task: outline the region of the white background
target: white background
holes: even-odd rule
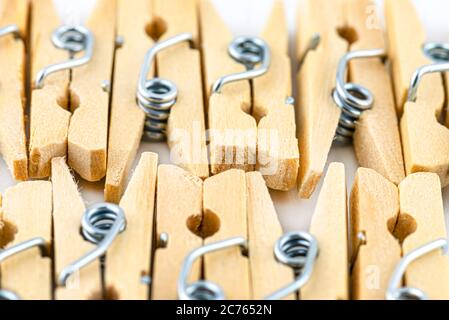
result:
[[[220,13],[235,35],[257,35],[262,29],[271,10],[272,0],[213,0]],[[293,230],[304,230],[308,228],[320,187],[319,187],[311,200],[298,199],[296,190],[287,193],[279,192],[272,192],[272,196],[278,211],[280,220],[286,231]],[[449,0],[414,0],[426,29],[428,40],[437,41],[449,41],[449,26],[447,22],[449,10]],[[54,0],[58,8],[61,18],[65,23],[72,24],[82,21],[88,17],[90,10],[95,6],[95,0]],[[350,191],[357,166],[352,147],[333,147],[329,157],[329,161],[338,161],[346,164],[348,192]],[[104,182],[93,184],[80,181],[80,188],[87,205],[103,200],[103,188]],[[286,12],[290,29],[293,49],[294,44],[295,20],[297,0],[285,0]],[[143,151],[151,151],[159,153],[161,163],[169,163],[168,148],[163,144],[142,144],[139,153]],[[15,184],[4,162],[0,159],[0,189],[2,193],[10,186]],[[449,195],[449,187],[443,192],[446,215],[448,221]],[[382,16],[383,11],[381,7],[383,1],[377,0],[379,7],[379,12]]]

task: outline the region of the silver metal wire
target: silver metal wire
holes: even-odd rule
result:
[[[0,28],[0,37],[1,37],[9,35],[13,35],[13,37],[17,39],[20,38],[20,31],[17,25],[11,24],[4,27]]]
[[[188,278],[192,267],[196,260],[209,253],[218,251],[235,246],[240,246],[243,255],[248,251],[248,245],[246,239],[242,237],[236,237],[225,240],[209,244],[198,248],[192,251],[185,259],[178,280],[178,296],[180,300],[224,300],[225,297],[222,288],[218,285],[210,281],[205,280],[201,280],[188,284]]]
[[[404,275],[408,266],[413,262],[423,256],[433,251],[443,249],[443,254],[447,254],[448,248],[448,244],[446,239],[440,239],[433,241],[426,244],[413,250],[403,257],[397,266],[391,277],[386,295],[386,300],[427,300],[428,298],[427,294],[418,288],[408,287],[400,287]]]
[[[68,51],[70,55],[70,59],[66,61],[45,67],[38,72],[35,82],[35,89],[42,89],[46,78],[53,73],[78,67],[87,64],[93,57],[94,37],[91,31],[87,28],[83,26],[61,26],[52,33],[52,41],[55,47]],[[78,58],[75,58],[75,54],[84,51],[84,55]]]
[[[423,46],[423,53],[435,63],[423,66],[417,69],[412,76],[410,83],[407,100],[410,102],[416,102],[419,86],[424,76],[429,74],[438,73],[443,73],[449,71],[449,43],[441,43],[431,42],[433,43],[428,43]]]
[[[342,111],[337,129],[336,131],[335,140],[339,142],[346,143],[351,141],[355,130],[357,121],[364,111],[371,109],[374,103],[374,98],[372,94],[368,89],[361,85],[349,82],[346,82],[347,74],[347,69],[350,61],[354,59],[362,59],[380,57],[385,57],[387,52],[383,49],[374,49],[372,50],[366,50],[349,52],[343,56],[339,63],[337,70],[336,87],[332,93],[333,99],[336,104]]]
[[[229,55],[236,61],[242,64],[244,64],[247,70],[244,72],[227,75],[220,78],[213,84],[212,91],[214,93],[221,93],[222,88],[227,84],[239,81],[250,80],[264,75],[269,69],[271,61],[271,52],[267,43],[262,39],[255,37],[240,36],[240,37],[235,38],[228,48]],[[257,64],[261,67],[256,68]]]
[[[184,42],[188,42],[193,46],[193,35],[190,33],[183,33],[161,42],[156,43],[147,53],[144,59],[139,78],[137,93],[137,104],[146,113],[146,118],[144,130],[144,138],[150,141],[164,141],[166,138],[166,132],[167,124],[171,109],[176,103],[178,94],[178,90],[175,84],[170,81],[156,77],[148,80],[147,77],[154,60],[159,52],[177,44]]]
[[[11,300],[9,301],[21,300],[21,299],[18,295],[11,291],[5,290],[0,290],[0,301]]]
[[[279,300],[297,291],[308,282],[312,274],[315,261],[318,255],[318,244],[316,239],[311,234],[304,232],[291,232],[282,236],[276,243],[274,253],[277,260],[281,263],[290,267],[295,271],[296,277],[294,281],[265,298],[268,300]]]
[[[84,214],[81,223],[81,233],[86,240],[97,245],[97,247],[82,257],[65,268],[59,275],[59,286],[65,286],[69,277],[73,274],[93,261],[103,256],[111,245],[116,237],[126,229],[126,220],[124,211],[117,205],[109,203],[100,203],[88,209]]]

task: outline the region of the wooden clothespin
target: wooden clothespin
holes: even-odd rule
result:
[[[256,163],[257,124],[254,118],[250,115],[251,109],[251,91],[249,81],[240,81],[228,84],[216,92],[212,88],[218,79],[231,74],[245,72],[245,67],[232,59],[228,53],[228,47],[232,40],[232,34],[219,16],[210,0],[202,0],[200,4],[200,23],[202,31],[202,39],[203,57],[206,97],[208,101],[208,121],[210,133],[210,161],[212,174],[216,174],[231,168],[242,169],[248,171],[254,171]]]
[[[52,298],[52,268],[50,259],[43,256],[44,251],[50,252],[52,240],[52,184],[48,182],[24,182],[10,188],[5,192],[2,202],[2,219],[4,226],[0,231],[0,238],[6,242],[1,244],[4,250],[0,250],[0,254],[17,245],[22,244],[33,239],[40,239],[39,249],[36,245],[7,258],[0,263],[1,279],[1,288],[16,295],[21,299],[32,300],[47,300]]]
[[[34,85],[31,102],[30,161],[29,169],[31,177],[42,178],[50,175],[51,158],[65,156],[67,151],[69,164],[83,178],[89,181],[97,181],[103,178],[106,172],[106,161],[109,109],[109,90],[113,61],[113,51],[115,32],[115,19],[116,1],[99,0],[86,26],[60,27],[54,31],[60,24],[52,0],[33,1],[32,35],[33,55],[31,59]],[[68,42],[71,33],[76,33],[77,41]]]
[[[271,67],[265,76],[253,80],[253,95],[254,103],[252,113],[258,123],[258,133],[257,146],[258,150],[257,169],[262,172],[269,188],[286,191],[296,186],[299,162],[298,140],[296,138],[296,131],[294,101],[292,97],[291,66],[288,54],[288,32],[283,5],[281,1],[275,1],[271,16],[261,36],[271,48]]]
[[[149,290],[150,268],[151,263],[153,234],[153,221],[156,186],[158,155],[153,153],[143,153],[124,195],[120,202],[120,206],[126,214],[126,231],[121,234],[114,242],[108,251],[106,261],[105,273],[106,289],[106,297],[114,299],[133,300],[148,300]]]
[[[339,163],[331,163],[323,183],[311,224],[310,232],[317,240],[319,249],[319,253],[314,265],[312,276],[306,284],[300,291],[300,298],[306,300],[320,300],[324,299],[335,300],[349,300],[348,236],[347,227],[347,203],[345,175],[345,169],[343,164]]]
[[[445,101],[445,93],[441,74],[428,74],[417,84],[419,89],[412,96],[408,94],[411,87],[412,76],[421,67],[432,64],[431,60],[424,54],[423,50],[426,40],[425,32],[412,2],[408,0],[389,1],[385,2],[387,29],[389,49],[389,58],[391,62],[396,101],[398,112],[402,116],[400,125],[405,164],[407,174],[418,172],[433,172],[439,175],[443,188],[449,184],[449,157],[449,130],[440,124],[439,120]]]
[[[152,300],[178,299],[177,282],[184,259],[190,252],[203,244],[202,236],[206,236],[217,228],[216,221],[213,216],[203,216],[203,181],[184,169],[171,165],[161,165],[158,170],[156,228],[159,241],[154,257],[154,262],[152,284]],[[190,274],[190,281],[195,281],[199,279],[201,274],[201,266],[199,262],[194,265]],[[172,201],[175,194],[177,201]]]
[[[404,178],[401,144],[387,69],[379,59],[386,55],[382,32],[378,29],[366,27],[366,9],[373,4],[370,0],[356,1],[334,1],[326,4],[315,1],[303,0],[301,4],[299,18],[299,53],[300,69],[298,77],[299,85],[299,136],[300,152],[299,195],[308,199],[313,192],[322,174],[327,158],[328,153],[334,140],[347,142],[353,139],[357,158],[361,165],[375,169],[395,183],[399,183]],[[361,58],[370,58],[365,61],[350,61]],[[346,74],[349,68],[348,79]],[[349,46],[351,52],[347,53]]]
[[[112,100],[108,152],[108,158],[105,191],[105,201],[118,203],[124,190],[128,175],[137,152],[142,136],[145,118],[145,114],[136,104],[136,87],[137,77],[140,71],[145,54],[153,42],[145,31],[152,18],[152,4],[150,0],[138,0],[132,1],[118,0],[118,7],[117,30],[118,38],[115,62],[113,86],[114,90]]]
[[[441,238],[446,239],[447,235],[446,231],[442,196],[441,191],[441,184],[436,174],[430,173],[418,173],[408,176],[399,186],[400,213],[395,233],[402,243],[402,251],[404,256],[413,250],[430,242]],[[449,260],[440,249],[430,253],[418,259],[409,265],[405,273],[405,285],[408,287],[413,287],[423,291],[430,299],[449,299]]]
[[[54,254],[55,274],[57,282],[59,276],[65,267],[90,250],[94,249],[94,245],[84,240],[80,233],[80,223],[86,209],[76,184],[66,163],[64,158],[53,158],[52,163],[53,203]],[[75,274],[66,287],[60,287],[56,289],[55,296],[56,299],[71,299],[82,300],[98,298],[102,297],[102,291],[100,267],[99,261],[95,261]]]
[[[392,274],[401,257],[401,245],[395,236],[399,213],[399,192],[397,186],[372,169],[359,168],[357,172],[351,195],[351,238],[353,255],[352,262],[352,298],[359,300],[383,300]]]
[[[0,28],[6,28],[12,30],[0,38],[0,68],[2,71],[0,77],[0,118],[2,122],[0,126],[0,152],[5,159],[14,179],[19,180],[27,180],[28,176],[28,161],[25,128],[25,119],[24,115],[25,103],[25,58],[26,52],[25,45],[27,37],[28,24],[29,4],[28,0],[7,0],[0,3]]]

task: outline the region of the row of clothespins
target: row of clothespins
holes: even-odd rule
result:
[[[217,287],[207,282],[188,284],[188,269],[222,285],[225,298],[267,298],[294,275],[276,260],[297,268],[295,286],[287,288],[288,297],[302,285],[301,298],[349,298],[348,253],[346,199],[342,167],[332,166],[325,183],[310,233],[289,234],[274,246],[281,234],[266,187],[284,192],[298,185],[300,197],[310,197],[321,177],[333,142],[353,141],[359,164],[378,172],[360,169],[353,197],[350,224],[356,237],[350,241],[355,248],[352,276],[354,298],[386,297],[386,284],[402,254],[420,255],[432,249],[418,271],[417,290],[404,290],[404,295],[448,297],[447,260],[431,248],[446,246],[440,186],[447,186],[449,144],[448,129],[439,123],[445,101],[445,83],[441,74],[448,69],[449,49],[446,43],[425,43],[425,36],[410,0],[386,0],[388,51],[371,0],[302,0],[299,5],[298,30],[299,94],[296,127],[286,23],[281,2],[276,2],[262,37],[233,37],[209,1],[179,0],[99,1],[85,26],[61,27],[51,0],[2,1],[0,52],[2,72],[0,95],[0,151],[17,180],[52,177],[52,182],[23,182],[4,193],[1,240],[15,250],[2,252],[5,257],[28,246],[50,248],[53,265],[30,252],[33,264],[45,263],[42,269],[12,260],[27,257],[20,255],[1,265],[1,285],[24,297],[53,297],[53,282],[57,284],[56,297],[146,297],[150,280],[149,261],[153,261],[151,284],[153,298],[221,295]],[[156,175],[157,162],[154,155],[144,155],[122,199],[122,193],[142,136],[150,140],[167,140],[176,166],[160,167]],[[98,181],[105,177],[105,202],[87,210],[79,233],[79,226],[84,206],[63,159],[83,180]],[[249,248],[249,264],[237,247],[203,257],[203,273],[193,259],[227,244]],[[24,119],[24,95],[30,108],[29,153],[27,149]],[[98,244],[88,256],[65,268],[90,249],[89,241]],[[62,290],[75,271],[79,283]],[[398,278],[388,292],[393,296],[404,271],[399,269]],[[30,69],[31,93],[27,92],[25,69]],[[406,284],[415,286],[412,273],[406,271]],[[192,266],[180,267],[185,256],[190,257]],[[432,287],[420,278],[432,279],[428,272],[436,277]],[[153,245],[168,248],[152,251],[151,238],[157,239]],[[97,260],[109,245],[106,261]],[[156,196],[157,211],[153,222],[153,200]],[[327,289],[321,282],[340,283]],[[188,255],[197,245],[208,245]],[[385,60],[391,64],[392,81]],[[36,277],[43,284],[36,290]],[[152,236],[154,222],[158,237]],[[214,243],[225,238],[231,242]],[[61,278],[52,280],[53,272]]]

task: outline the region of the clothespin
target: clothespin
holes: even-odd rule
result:
[[[449,159],[447,155],[449,151],[449,130],[440,124],[439,120],[445,101],[444,87],[441,72],[449,70],[449,49],[448,44],[426,43],[425,32],[411,1],[407,0],[385,1],[386,16],[389,51],[389,58],[391,62],[396,102],[398,113],[402,116],[400,124],[405,164],[407,174],[418,172],[433,172],[439,175],[443,188],[449,184]]]
[[[72,27],[63,26],[58,28],[60,22],[50,0],[33,2],[32,37],[33,49],[32,64],[34,87],[32,92],[31,107],[30,158],[30,176],[40,178],[49,177],[51,158],[65,156],[67,151],[69,165],[83,178],[89,181],[97,181],[103,178],[106,172],[106,158],[109,110],[109,89],[114,56],[115,19],[116,1],[99,0],[85,27],[80,25]]]
[[[154,203],[156,188],[156,181],[158,157],[155,153],[143,153],[130,181],[125,193],[120,202],[120,206],[125,213],[127,222],[126,231],[121,234],[114,242],[108,251],[105,270],[106,289],[107,291],[106,296],[110,298],[129,300],[148,300],[150,277],[150,266],[152,251]]]
[[[56,282],[58,282],[58,277],[67,265],[71,263],[87,252],[95,247],[92,243],[86,242],[80,234],[80,222],[86,209],[83,200],[80,195],[76,184],[66,163],[64,158],[53,158],[52,163],[53,203],[54,254],[54,258]],[[71,299],[84,300],[102,297],[100,266],[100,261],[94,261],[89,265],[76,273],[66,286],[61,286],[55,290],[55,299]]]
[[[352,269],[352,298],[359,300],[383,300],[393,271],[401,257],[401,246],[395,235],[395,229],[398,223],[399,213],[399,192],[397,186],[372,169],[359,168],[357,172],[351,195],[351,239],[353,252],[351,261]]]
[[[271,49],[271,66],[265,76],[253,80],[253,96],[254,102],[252,114],[258,123],[257,149],[258,149],[257,169],[262,172],[269,188],[286,191],[292,189],[296,184],[298,172],[299,160],[298,140],[296,138],[296,131],[294,101],[292,97],[291,66],[288,54],[288,32],[283,5],[281,1],[275,0],[271,15],[262,35]]]
[[[0,231],[3,247],[0,251],[0,263],[2,295],[8,299],[47,300],[52,298],[52,268],[49,256],[52,240],[52,184],[48,182],[37,182],[24,182],[10,188],[5,192],[2,203],[2,219],[4,226]]]
[[[25,103],[24,99],[25,93],[25,77],[24,73],[25,67],[25,43],[28,35],[26,34],[28,21],[29,7],[28,0],[7,0],[0,3],[0,68],[2,71],[0,77],[0,118],[2,122],[0,126],[0,152],[5,159],[14,179],[19,180],[27,180],[28,176],[28,161],[25,130],[25,120],[24,115]]]
[[[331,163],[326,174],[313,217],[309,233],[315,237],[318,244],[319,252],[313,267],[313,272],[310,279],[300,291],[300,298],[306,300],[345,300],[349,299],[348,243],[347,218],[347,198],[346,193],[345,170],[344,165],[340,163]]]
[[[394,182],[399,183],[404,176],[398,128],[393,105],[387,70],[379,59],[386,55],[381,30],[366,27],[366,8],[373,5],[372,1],[335,1],[331,2],[302,0],[299,11],[298,48],[300,67],[298,76],[299,86],[299,136],[300,154],[299,193],[301,197],[307,198],[311,196],[322,174],[333,141],[350,142],[354,136],[354,145],[357,157],[360,164],[377,170]],[[361,58],[370,59],[366,61],[350,61]],[[351,70],[349,76],[347,83],[347,69]],[[351,52],[347,52],[349,46]]]
[[[158,244],[155,252],[152,283],[152,300],[178,299],[177,286],[177,276],[181,271],[184,258],[191,251],[203,244],[203,238],[214,232],[219,226],[215,216],[203,214],[203,181],[184,169],[171,165],[161,165],[158,170],[156,223]],[[189,281],[195,281],[199,279],[201,274],[201,265],[198,261],[191,269]],[[177,201],[172,201],[175,194]]]

